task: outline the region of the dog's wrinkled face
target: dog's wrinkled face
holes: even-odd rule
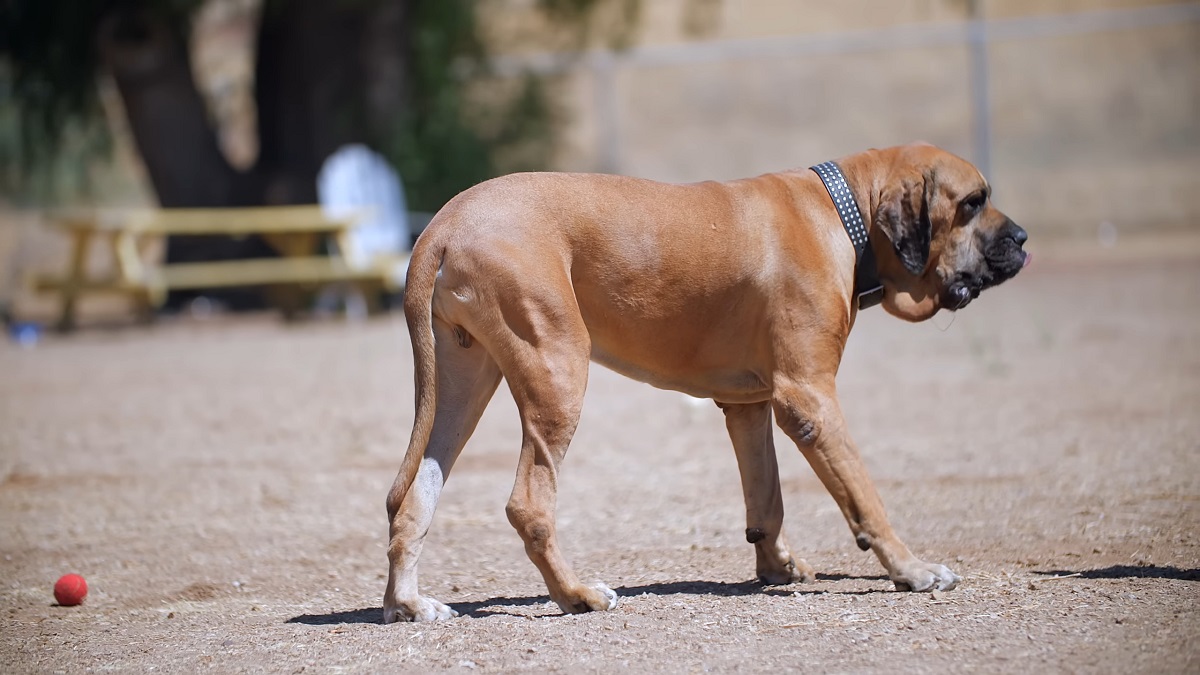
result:
[[[965,160],[931,146],[907,146],[896,149],[891,174],[885,182],[873,221],[886,240],[874,241],[885,291],[884,306],[890,313],[915,322],[931,317],[940,309],[956,310],[965,307],[984,290],[1015,276],[1031,259],[1022,247],[1028,237],[1025,231],[991,204],[991,188],[976,168]],[[894,256],[880,249],[889,248]]]

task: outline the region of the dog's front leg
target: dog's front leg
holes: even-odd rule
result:
[[[766,584],[785,584],[799,581],[809,582],[815,579],[815,571],[804,561],[793,558],[782,530],[784,512],[778,470],[778,465],[772,438],[770,402],[740,405],[718,403],[726,416],[726,424],[736,455],[744,494],[747,516],[746,539],[755,546],[757,576]]]
[[[837,503],[846,519],[860,549],[873,551],[887,570],[898,591],[952,590],[961,579],[944,565],[927,563],[914,556],[893,531],[875,487],[868,476],[858,453],[846,430],[832,377],[815,383],[777,382],[773,405],[780,427],[793,440]]]

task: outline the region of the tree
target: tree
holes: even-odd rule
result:
[[[538,81],[529,77],[510,97],[489,99],[491,125],[477,125],[464,113],[472,80],[459,74],[467,70],[485,73],[486,53],[476,31],[473,0],[261,0],[255,71],[259,156],[249,170],[237,171],[222,155],[203,100],[193,80],[188,46],[190,18],[204,0],[0,0],[0,134],[6,125],[12,139],[0,153],[0,185],[18,191],[58,158],[90,154],[107,147],[95,79],[104,72],[114,80],[135,142],[160,205],[167,207],[202,207],[315,202],[315,177],[324,158],[345,143],[364,142],[385,153],[401,172],[413,209],[434,210],[463,188],[506,170],[537,167],[546,160],[553,138],[553,121]],[[168,243],[168,260],[188,260],[237,256],[247,244],[209,238],[177,238]],[[578,26],[585,35],[593,9],[606,0],[539,0],[539,6],[554,20]],[[498,156],[520,156],[528,166],[499,166]],[[636,17],[636,0],[614,0],[626,6],[628,20]]]

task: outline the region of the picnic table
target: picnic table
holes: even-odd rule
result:
[[[147,316],[163,304],[169,291],[254,286],[309,288],[338,281],[358,286],[367,297],[378,297],[382,291],[402,291],[407,255],[377,255],[365,260],[353,255],[350,238],[362,214],[348,213],[332,217],[317,205],[240,208],[108,210],[53,214],[47,222],[65,231],[72,239],[69,261],[62,274],[35,276],[34,285],[39,291],[59,293],[62,299],[58,328],[68,330],[74,327],[77,301],[82,294],[109,293],[125,294]],[[147,253],[151,241],[174,235],[260,236],[279,253],[279,257],[213,261],[168,263],[152,260]],[[93,245],[108,248],[114,262],[112,274],[97,278],[89,273],[88,262]],[[331,242],[327,254],[320,254],[324,242]]]

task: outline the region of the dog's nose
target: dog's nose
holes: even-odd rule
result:
[[[1022,228],[1010,220],[1006,226],[1006,235],[1013,239],[1016,242],[1018,246],[1022,246],[1028,239],[1028,233]]]

